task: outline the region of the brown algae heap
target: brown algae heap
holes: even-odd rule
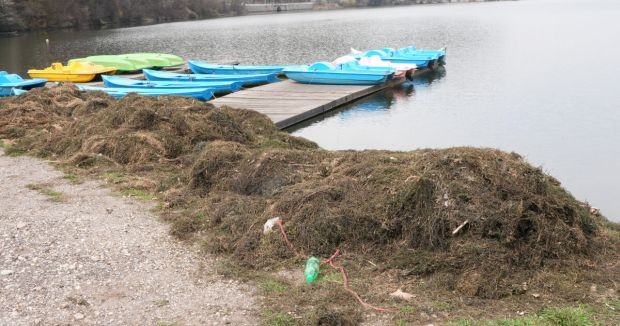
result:
[[[524,161],[519,155],[491,149],[459,148],[405,152],[375,151],[326,151],[309,141],[278,130],[268,118],[256,112],[229,108],[215,109],[209,104],[181,98],[150,98],[131,95],[117,102],[103,93],[80,92],[68,85],[49,89],[36,89],[21,96],[0,100],[0,136],[7,151],[20,151],[60,161],[82,173],[124,176],[116,183],[122,189],[137,189],[158,195],[165,217],[172,222],[171,232],[180,238],[199,241],[207,251],[226,255],[244,269],[266,271],[302,266],[276,232],[263,234],[263,223],[274,216],[282,217],[289,238],[302,253],[327,258],[338,248],[343,254],[340,259],[358,280],[355,285],[363,296],[383,305],[399,307],[387,293],[402,288],[418,295],[415,317],[428,308],[422,297],[434,302],[439,298],[461,298],[456,306],[480,305],[480,299],[511,299],[533,293],[545,295],[550,303],[572,304],[617,298],[620,269],[617,263],[620,246],[620,227],[591,212],[588,205],[576,200],[560,186],[560,182]],[[341,293],[341,301],[323,297],[321,308],[334,309],[349,297]],[[298,305],[317,305],[317,301],[307,300]],[[599,287],[595,294],[589,291],[593,283]]]

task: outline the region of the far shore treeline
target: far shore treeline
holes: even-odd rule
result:
[[[65,1],[51,0],[0,0],[0,32],[6,32],[63,28],[100,28],[110,26],[119,26],[136,25],[216,17],[222,15],[233,15],[242,13],[242,0],[104,0],[69,0]]]
[[[0,0],[0,34],[34,30],[41,30],[65,28],[93,29],[111,27],[139,25],[167,22],[210,18],[246,14],[244,3],[266,3],[262,0],[103,0]],[[431,3],[474,2],[482,0],[315,0],[315,7],[320,9],[390,5],[424,4]],[[306,2],[303,0],[267,0],[268,3]]]

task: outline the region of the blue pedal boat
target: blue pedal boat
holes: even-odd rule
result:
[[[204,62],[192,60],[188,60],[188,64],[191,71],[197,74],[233,74],[237,75],[252,74],[280,74],[287,66],[254,66],[232,65],[227,65],[211,64]]]
[[[446,49],[445,47],[438,50],[434,50],[418,49],[414,46],[410,46],[402,48],[395,50],[399,55],[405,56],[414,55],[435,55],[438,57],[440,64],[445,64],[446,60]],[[392,50],[394,49],[386,48],[388,50]]]
[[[44,86],[48,79],[39,78],[35,79],[24,79],[20,76],[16,74],[9,74],[5,71],[0,71],[0,96],[4,96],[15,95],[14,90],[28,90],[33,88],[40,87]],[[22,93],[18,91],[17,93]]]
[[[28,92],[28,90],[18,89],[14,88],[12,91],[12,95],[17,96],[24,94]]]
[[[119,98],[123,97],[131,93],[135,93],[144,96],[170,96],[191,97],[197,99],[206,101],[214,97],[213,91],[209,88],[196,88],[174,89],[163,89],[151,88],[147,89],[135,88],[110,88],[76,85],[79,90],[86,91],[102,91],[114,97]]]
[[[118,88],[157,89],[176,89],[199,88],[209,88],[215,93],[230,93],[240,90],[243,84],[241,82],[233,81],[209,81],[199,82],[177,81],[161,81],[139,80],[127,78],[111,76],[104,76],[102,78],[105,86],[111,88]]]
[[[418,68],[430,68],[435,66],[438,61],[438,55],[409,55],[405,56],[396,52],[387,52],[383,50],[371,50],[359,55],[362,56],[369,57],[376,56],[380,57],[382,60],[397,63],[416,64]]]
[[[250,86],[271,83],[280,81],[277,77],[277,73],[265,74],[240,75],[224,74],[185,74],[145,69],[144,68],[143,73],[146,79],[152,81],[202,82],[223,81],[233,81],[242,83],[242,86]]]
[[[310,66],[291,67],[284,70],[284,74],[290,79],[301,83],[314,84],[345,85],[376,85],[384,83],[394,75],[394,70],[382,70],[368,69],[364,70],[358,69],[352,69],[342,65],[335,66],[328,62],[317,62]]]
[[[395,74],[396,70],[394,67],[371,66],[369,65],[362,65],[357,61],[352,61],[340,64],[341,65],[335,65],[336,69],[344,70],[368,72],[385,72]]]
[[[29,92],[26,90],[14,88],[10,88],[6,87],[8,88],[0,88],[0,97],[13,96],[18,96],[20,95]]]

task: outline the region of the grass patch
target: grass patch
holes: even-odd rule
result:
[[[162,300],[158,300],[154,301],[155,306],[160,307],[162,307],[170,304],[169,300],[165,299],[160,299]]]
[[[410,325],[409,321],[408,321],[404,319],[396,319],[394,322],[394,326],[405,326]]]
[[[535,326],[550,325],[535,317],[520,317],[522,318],[510,319],[492,320],[482,321],[464,320],[460,320],[452,324],[454,326]]]
[[[343,282],[342,274],[339,272],[329,272],[327,273],[320,273],[319,276],[318,280],[321,281],[336,283],[338,284],[342,284]]]
[[[270,279],[263,281],[260,285],[260,287],[264,290],[268,292],[282,293],[285,292],[289,288],[288,284],[282,282],[277,280]]]
[[[22,156],[27,152],[23,150],[16,148],[12,146],[6,146],[5,148],[4,146],[5,155],[9,156],[10,157],[17,157]]]
[[[454,308],[453,307],[449,302],[443,301],[433,301],[432,304],[433,308],[434,308],[439,311],[450,311]]]
[[[0,140],[0,148],[4,149],[5,156],[6,155],[10,157],[16,157],[21,156],[25,154],[25,151],[21,149],[16,148],[10,145],[12,144],[3,140]]]
[[[276,312],[268,310],[263,313],[263,326],[289,326],[296,325],[295,319],[290,315],[286,313],[280,312]]]
[[[121,183],[123,181],[125,177],[123,173],[111,171],[108,171],[103,174],[104,179],[109,182],[115,184]]]
[[[415,312],[415,307],[410,305],[404,305],[399,308],[399,312],[406,314],[410,314],[414,312]]]
[[[66,300],[76,305],[84,306],[86,307],[90,306],[89,302],[86,299],[78,297],[67,297]]]
[[[549,308],[542,311],[539,316],[544,320],[549,323],[553,325],[564,326],[585,326],[594,325],[591,319],[590,313],[585,310],[584,308],[580,307],[574,308],[569,307],[565,308]]]
[[[78,184],[82,182],[77,175],[73,174],[64,174],[62,178],[73,184]]]
[[[174,322],[160,322],[156,324],[158,325],[156,326],[177,326],[178,324]]]
[[[618,312],[619,314],[620,312],[620,298],[616,298],[618,299],[613,299],[606,302],[605,305],[610,309]]]
[[[479,321],[471,320],[459,320],[452,324],[454,326],[584,326],[597,325],[593,322],[591,314],[583,307],[565,307],[563,308],[548,308],[541,311],[535,316],[527,316],[510,319],[484,320]]]
[[[44,184],[30,184],[26,185],[28,189],[37,191],[42,194],[48,197],[49,200],[55,202],[61,202],[65,201],[65,198],[63,193],[56,191],[48,185]]]
[[[246,281],[250,279],[251,274],[249,271],[227,259],[221,259],[216,262],[215,267],[215,272],[219,275],[227,279],[231,279],[244,280]]]
[[[138,199],[147,201],[156,199],[156,197],[146,190],[134,188],[127,188],[121,190],[121,194],[124,196],[132,198],[136,198]]]

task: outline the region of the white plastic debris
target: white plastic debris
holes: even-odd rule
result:
[[[407,301],[409,301],[415,296],[409,293],[405,292],[404,292],[400,289],[398,289],[398,290],[392,293],[390,293],[390,296]]]
[[[271,232],[276,223],[280,221],[282,219],[279,217],[273,217],[265,222],[263,230],[263,234],[267,234]]]

